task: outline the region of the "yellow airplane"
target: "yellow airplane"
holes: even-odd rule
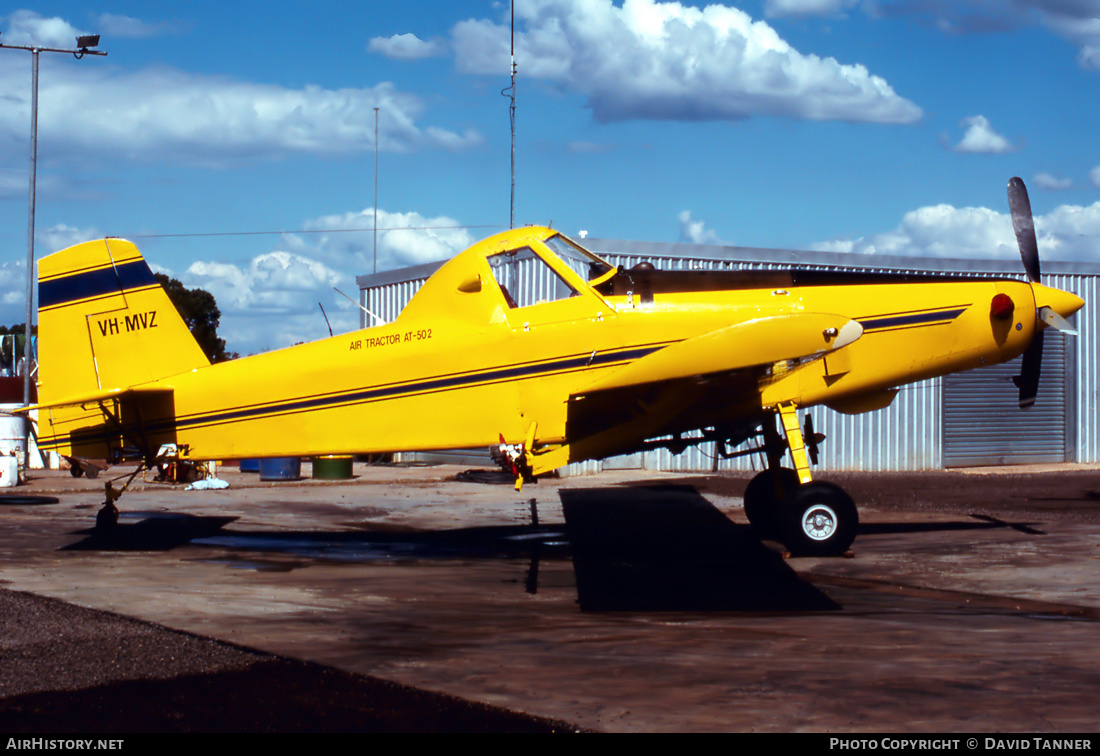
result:
[[[855,414],[888,406],[901,384],[1026,356],[1019,383],[1021,407],[1035,400],[1043,329],[1061,327],[1084,303],[1073,294],[1041,285],[1032,216],[1022,181],[1013,178],[1008,195],[1029,281],[791,271],[683,272],[616,268],[550,228],[522,227],[481,241],[441,266],[392,323],[211,366],[132,242],[112,238],[82,243],[42,259],[39,268],[39,445],[71,458],[118,461],[136,452],[145,467],[154,465],[164,444],[185,460],[386,452],[488,446],[520,485],[569,463],[663,446],[674,450],[711,440],[726,454],[763,452],[770,468],[747,485],[744,507],[751,523],[798,554],[843,554],[853,541],[859,517],[852,499],[838,486],[812,480],[809,464],[819,438],[800,427],[798,412],[816,404]],[[117,519],[111,484],[100,522]],[[734,453],[726,451],[761,435],[763,445]],[[524,291],[540,290],[545,301],[525,301]],[[788,451],[792,468],[781,466]]]

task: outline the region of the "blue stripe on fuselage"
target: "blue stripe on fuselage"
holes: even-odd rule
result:
[[[865,331],[892,329],[949,322],[954,320],[966,310],[968,306],[961,306],[951,309],[910,313],[906,313],[870,318],[864,318],[858,319]]]

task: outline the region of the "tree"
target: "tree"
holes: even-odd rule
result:
[[[199,345],[212,363],[220,362],[236,358],[239,354],[226,352],[225,341],[217,336],[217,329],[220,324],[220,311],[212,294],[201,288],[189,289],[176,279],[157,272],[156,277],[166,292]]]

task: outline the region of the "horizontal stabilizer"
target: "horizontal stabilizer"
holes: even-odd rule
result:
[[[122,399],[130,397],[138,398],[172,394],[174,389],[163,387],[149,388],[131,387],[130,388],[91,392],[53,399],[48,401],[26,407],[22,407],[12,411],[19,413],[29,412],[35,410],[68,407],[74,407],[93,404],[103,401]]]
[[[779,361],[823,355],[853,342],[863,334],[863,328],[859,323],[844,316],[815,313],[799,313],[763,317],[734,325],[674,344],[628,365],[604,378],[586,391],[596,391],[768,365]]]

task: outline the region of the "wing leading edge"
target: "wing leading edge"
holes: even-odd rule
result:
[[[859,322],[843,316],[817,313],[796,313],[761,317],[740,323],[677,343],[636,361],[605,377],[586,390],[592,392],[765,366],[781,361],[820,357],[856,341],[864,331]]]

